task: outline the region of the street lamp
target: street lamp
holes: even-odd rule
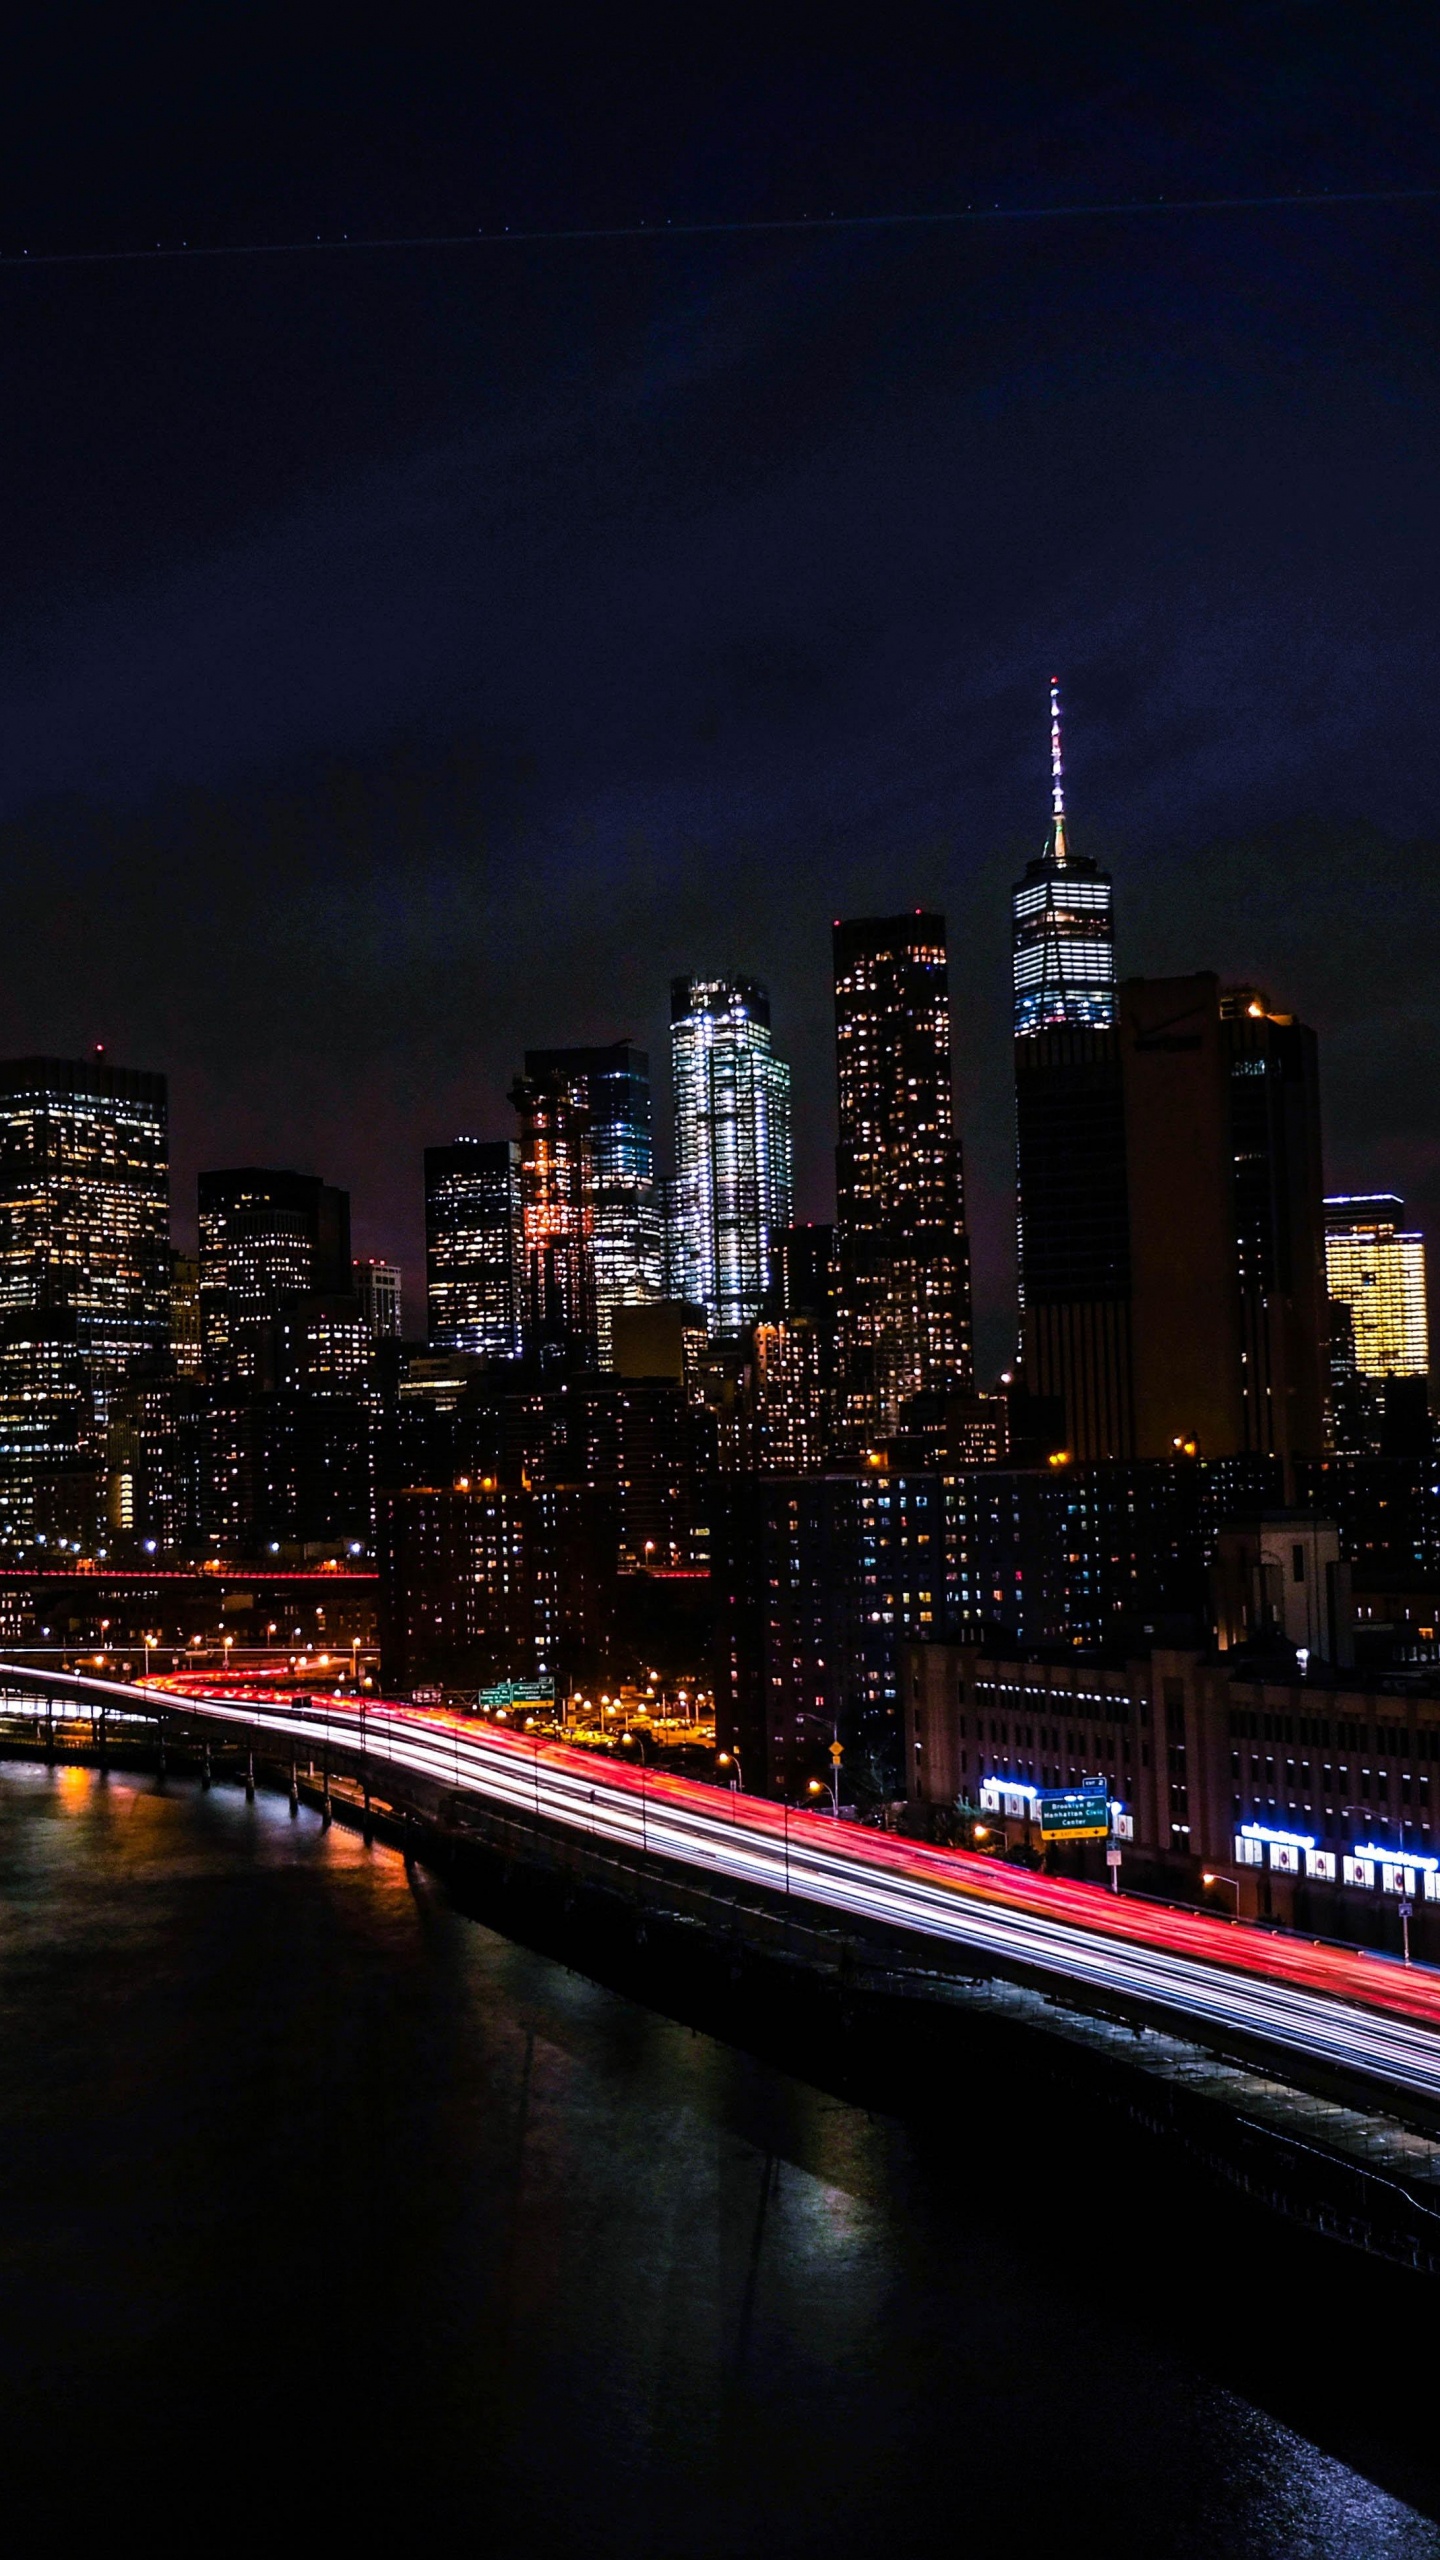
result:
[[[717,1766],[721,1768],[733,1768],[736,1774],[729,1782],[733,1790],[738,1791],[743,1788],[743,1771],[741,1763],[741,1756],[738,1750],[717,1753]]]
[[[838,1784],[824,1781],[818,1778],[813,1778],[808,1783],[807,1793],[813,1798],[822,1795],[828,1795],[831,1801],[833,1817],[838,1820],[839,1810]]]
[[[1234,1921],[1238,1922],[1240,1916],[1239,1907],[1239,1880],[1211,1871],[1203,1871],[1202,1876],[1202,1886],[1209,1887],[1218,1885],[1232,1891],[1235,1897]]]

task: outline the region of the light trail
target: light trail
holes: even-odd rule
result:
[[[227,1683],[174,1679],[144,1687],[0,1664],[0,1683],[32,1694],[91,1699],[135,1714],[153,1713],[156,1691],[195,1720],[298,1749],[340,1750],[633,1851],[653,1854],[706,1875],[766,1889],[840,1915],[905,1931],[963,1951],[1143,2003],[1219,2031],[1241,2034],[1431,2100],[1440,2100],[1440,1975],[1356,1952],[1270,1937],[1208,1917],[1125,1901],[1099,1888],[1040,1877],[966,1853],[938,1851],[692,1781],[616,1766],[580,1750],[431,1710],[304,1696],[287,1706]]]

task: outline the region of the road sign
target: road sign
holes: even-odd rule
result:
[[[844,1745],[836,1738],[829,1747],[829,1751],[832,1762],[838,1766],[843,1757]]]
[[[1108,1839],[1110,1835],[1109,1793],[1103,1789],[1043,1790],[1035,1795],[1036,1814],[1042,1839]]]

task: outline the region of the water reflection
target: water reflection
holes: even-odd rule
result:
[[[1160,2196],[1104,2204],[1098,2282],[1076,2285],[1043,2242],[1096,2216],[1094,2170],[1057,2117],[1046,2194],[1015,2170],[1000,2093],[971,2085],[917,2138],[610,1994],[457,1915],[425,1873],[265,1796],[14,1767],[0,1774],[0,2287],[0,2379],[12,2528],[113,2530],[121,2481],[168,2530],[202,2498],[212,2529],[460,2537],[487,2553],[622,2554],[629,2560],[840,2560],[885,2549],[972,2553],[1002,2537],[1017,2551],[1095,2531],[1109,2554],[1419,2555],[1440,2552],[1431,2523],[1262,2407],[1252,2391],[1219,2390],[1190,2306],[1221,2295],[1233,2331],[1231,2271],[1196,2261],[1192,2234]],[[1430,2447],[1401,2433],[1370,2466],[1428,2504]]]

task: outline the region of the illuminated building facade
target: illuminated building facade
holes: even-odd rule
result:
[[[593,1227],[592,1143],[590,1117],[564,1072],[549,1068],[518,1079],[510,1096],[520,1118],[520,1189],[522,1232],[522,1337],[526,1351],[557,1356],[581,1365],[594,1364],[598,1349]]]
[[[453,1144],[425,1150],[425,1201],[429,1343],[435,1351],[507,1359],[518,1357],[521,1346],[522,1239],[519,1147],[512,1141],[489,1142],[460,1137]]]
[[[626,1041],[603,1047],[526,1051],[526,1081],[547,1084],[557,1080],[588,1123],[586,1167],[598,1359],[604,1368],[613,1365],[613,1316],[620,1307],[653,1302],[664,1294],[664,1260],[660,1213],[654,1180],[651,1096],[648,1055]]]
[[[706,1307],[714,1334],[732,1339],[756,1319],[770,1281],[772,1236],[790,1224],[792,1183],[789,1067],[773,1053],[769,997],[753,980],[679,978],[672,985],[671,1026],[676,1145],[671,1282],[675,1295]]]
[[[169,1326],[168,1144],[166,1083],[162,1076],[111,1067],[99,1051],[90,1061],[28,1058],[0,1065],[0,1316],[18,1311],[69,1311],[100,1424],[116,1391],[135,1362],[165,1350]]]
[[[760,1320],[754,1330],[753,1410],[755,1463],[764,1473],[809,1474],[823,1468],[829,1449],[829,1420],[824,1338],[820,1324],[806,1314]]]
[[[349,1295],[353,1290],[348,1194],[310,1175],[253,1167],[203,1173],[199,1178],[199,1285],[201,1330],[206,1372],[212,1383],[262,1384],[275,1320],[289,1302],[319,1293]]]
[[[354,1284],[364,1322],[375,1339],[398,1339],[401,1334],[401,1294],[402,1274],[399,1266],[370,1258],[356,1260],[354,1267]]]
[[[0,1546],[14,1554],[37,1541],[92,1552],[101,1506],[100,1453],[102,1444],[90,1374],[74,1309],[21,1307],[0,1316]]]
[[[171,1357],[175,1370],[181,1376],[198,1380],[205,1375],[199,1292],[199,1266],[197,1257],[172,1249],[170,1258],[169,1323]]]
[[[1051,683],[1052,817],[1045,850],[1031,862],[1012,896],[1012,958],[1015,1035],[1020,1039],[1053,1028],[1105,1029],[1115,1018],[1115,982],[1111,878],[1091,858],[1072,853],[1067,835],[1058,686]]]
[[[1326,1278],[1329,1296],[1349,1309],[1355,1366],[1366,1379],[1427,1376],[1429,1367],[1425,1245],[1421,1234],[1403,1232],[1404,1205],[1399,1196],[1386,1194],[1330,1196],[1324,1202]]]
[[[945,926],[942,916],[918,910],[906,916],[836,923],[834,933],[839,1129],[837,1152],[838,1340],[840,1428],[853,1443],[895,1432],[905,1400],[969,1383],[972,1369],[968,1243],[964,1223],[962,1159],[954,1112]]]
[[[475,1687],[509,1677],[544,1682],[560,1696],[602,1656],[614,1609],[616,1551],[613,1504],[587,1484],[535,1489],[463,1480],[448,1488],[421,1487],[387,1493],[382,1499],[380,1534],[382,1678],[402,1695],[422,1681]]]

